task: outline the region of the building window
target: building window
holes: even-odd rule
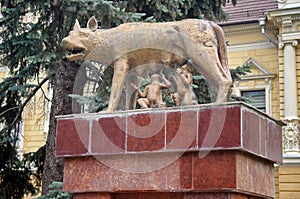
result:
[[[266,113],[266,94],[265,89],[263,90],[257,90],[245,91],[241,91],[241,96],[245,97],[248,101],[249,104],[262,111]]]
[[[240,77],[241,78],[233,83],[233,93],[238,97],[242,96],[248,99],[248,103],[254,107],[267,114],[272,115],[272,106],[271,102],[272,96],[271,97],[272,85],[272,80],[276,75],[269,72],[269,71],[257,62],[257,61],[250,57],[245,61],[243,65],[248,64],[252,66],[251,70],[252,71]]]

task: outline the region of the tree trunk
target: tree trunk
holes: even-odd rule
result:
[[[72,104],[72,99],[67,95],[73,93],[73,87],[76,76],[79,69],[80,65],[73,62],[70,62],[63,60],[62,63],[56,65],[56,71],[53,84],[53,96],[51,108],[49,130],[48,135],[46,143],[46,152],[44,166],[42,184],[42,195],[47,194],[49,189],[48,187],[52,182],[57,181],[62,182],[63,178],[63,172],[64,162],[63,158],[57,158],[55,154],[56,127],[56,121],[55,116],[73,113]]]

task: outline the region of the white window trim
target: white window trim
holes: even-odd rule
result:
[[[258,84],[251,88],[250,88],[247,86],[239,86],[239,84],[241,81],[246,82],[251,81],[257,79],[262,79],[257,76],[256,77],[250,78],[248,77],[244,78],[242,77],[240,81],[237,81],[234,83],[233,92],[237,97],[241,97],[241,93],[244,91],[250,91],[261,90],[265,90],[266,108],[266,114],[272,116],[272,104],[271,102],[272,98],[272,94],[271,90],[272,90],[271,78],[262,78],[265,80],[265,84]]]

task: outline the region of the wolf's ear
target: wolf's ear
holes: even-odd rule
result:
[[[96,19],[93,15],[88,21],[87,24],[87,28],[93,30],[91,31],[95,31],[98,27],[98,24]]]
[[[76,18],[75,24],[73,28],[74,30],[79,29],[81,28],[78,20]]]

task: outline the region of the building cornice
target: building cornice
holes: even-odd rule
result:
[[[239,77],[242,79],[240,81],[256,80],[261,79],[267,80],[272,79],[277,75],[275,74],[268,74],[264,75],[247,75]]]
[[[285,154],[283,156],[283,164],[286,165],[292,165],[294,166],[299,165],[300,167],[300,156],[289,156]]]
[[[276,10],[269,11],[267,14],[268,17],[273,18],[279,18],[279,17],[292,15],[293,17],[293,19],[299,19],[300,11],[300,7],[295,7],[293,8],[284,8]]]
[[[225,35],[231,36],[232,35],[238,35],[248,33],[261,33],[261,27],[259,25],[258,20],[257,23],[246,24],[238,25],[228,26],[224,26],[222,27],[224,31]],[[277,27],[273,25],[269,25],[264,28],[269,31],[276,31],[277,33]]]
[[[292,8],[284,8],[276,10],[270,11],[267,14],[267,18],[268,20],[273,22],[275,26],[282,27],[282,33],[291,32],[297,31],[297,27],[300,21],[300,7],[296,7]]]
[[[281,37],[282,41],[295,41],[300,39],[300,31],[294,31],[296,32],[282,33]],[[293,46],[296,46],[298,45],[298,43],[295,45]]]
[[[236,52],[248,50],[257,50],[262,49],[275,48],[277,48],[273,46],[271,42],[258,42],[260,43],[255,43],[243,44],[227,46],[228,53],[229,52]]]

